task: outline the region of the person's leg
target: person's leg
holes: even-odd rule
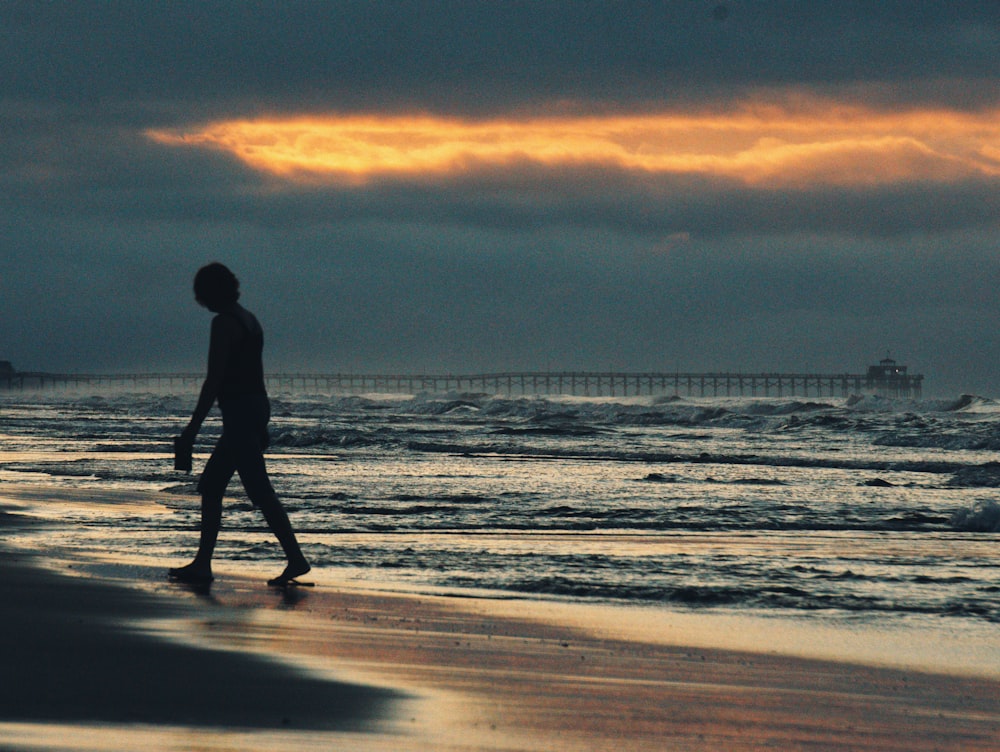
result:
[[[236,469],[252,503],[260,509],[269,527],[281,546],[288,562],[284,572],[279,579],[291,579],[307,572],[311,568],[302,552],[285,509],[278,498],[269,479],[263,454],[268,444],[267,425],[268,413],[266,403],[257,407],[257,415],[249,416],[256,419],[253,425],[241,425],[237,436],[233,434],[236,459]]]
[[[201,497],[201,519],[199,548],[192,563],[186,566],[169,570],[169,576],[173,579],[192,582],[206,582],[212,579],[211,562],[221,525],[222,503],[226,488],[236,469],[235,457],[224,434],[219,440],[202,474],[198,487]]]
[[[270,528],[282,547],[288,563],[281,577],[288,580],[308,572],[311,568],[302,552],[286,512],[276,495],[272,492],[269,499],[263,499],[257,504],[261,510]]]

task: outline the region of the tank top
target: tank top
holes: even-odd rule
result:
[[[222,313],[235,319],[245,334],[233,349],[226,365],[218,396],[220,404],[228,398],[247,396],[267,396],[262,363],[263,332],[258,322],[256,331],[249,328],[240,317],[234,313]]]

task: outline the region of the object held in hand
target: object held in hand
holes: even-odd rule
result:
[[[193,444],[185,439],[182,435],[174,439],[174,466],[175,470],[186,472],[191,472],[192,468],[192,464]]]

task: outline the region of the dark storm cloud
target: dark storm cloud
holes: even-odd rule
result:
[[[100,2],[58,2],[8,2],[0,6],[0,40],[5,50],[0,75],[5,96],[19,100],[73,103],[109,112],[122,102],[148,106],[179,101],[198,107],[316,108],[411,107],[461,111],[502,109],[561,99],[608,103],[699,100],[706,92],[775,85],[845,85],[864,80],[903,82],[932,78],[995,81],[1000,7],[990,2],[835,2],[727,2],[725,18],[714,12],[719,3],[694,0],[616,3],[583,1],[429,2]],[[914,91],[922,99],[969,97],[968,87]]]

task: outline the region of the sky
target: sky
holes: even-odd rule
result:
[[[210,315],[194,303],[190,282],[200,265],[220,260],[240,277],[243,301],[265,324],[267,371],[476,373],[513,370],[862,372],[887,354],[925,376],[925,396],[1000,395],[1000,307],[995,290],[1000,268],[1000,2],[951,0],[759,0],[363,2],[115,2],[6,0],[0,6],[0,358],[23,370],[90,372],[198,371],[205,366]]]

